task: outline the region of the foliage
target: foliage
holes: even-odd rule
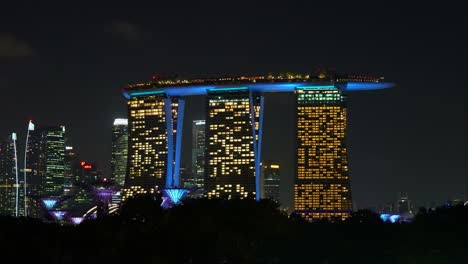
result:
[[[441,208],[427,212],[422,211],[411,224],[396,224],[382,223],[376,214],[366,210],[356,211],[345,221],[322,221],[308,223],[295,216],[289,217],[279,210],[277,204],[268,200],[257,202],[250,200],[211,200],[205,199],[185,200],[184,204],[165,210],[160,208],[161,199],[157,197],[146,196],[128,200],[122,206],[120,215],[85,221],[78,226],[43,223],[35,219],[5,217],[0,219],[0,236],[3,260],[21,258],[21,262],[48,263],[177,263],[384,263],[467,263],[468,247],[465,241],[468,234],[467,224],[468,208],[462,206]]]

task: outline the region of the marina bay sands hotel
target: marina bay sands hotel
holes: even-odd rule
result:
[[[391,83],[383,82],[383,78],[375,78],[363,76],[348,76],[341,78],[312,77],[308,75],[294,74],[284,74],[277,76],[246,76],[215,78],[205,78],[186,80],[171,78],[156,78],[146,83],[128,85],[123,90],[123,94],[128,101],[129,131],[128,165],[123,198],[144,193],[153,193],[169,188],[180,188],[180,171],[184,112],[191,109],[185,109],[185,98],[191,96],[206,96],[206,110],[204,195],[209,198],[240,198],[253,197],[260,200],[260,167],[262,155],[262,135],[269,132],[263,130],[265,101],[264,93],[293,93],[295,97],[296,137],[290,142],[295,142],[294,211],[308,220],[333,217],[346,218],[352,210],[352,203],[346,141],[347,108],[346,103],[346,93],[355,91],[383,89],[391,87]]]

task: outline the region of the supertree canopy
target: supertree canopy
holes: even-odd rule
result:
[[[60,199],[51,197],[49,198],[42,198],[41,201],[43,205],[46,209],[48,211],[52,210],[56,205],[59,200]]]
[[[58,221],[62,221],[65,217],[67,213],[66,211],[58,210],[56,211],[54,211],[50,212],[53,217]]]
[[[163,201],[162,206],[166,208],[170,206],[171,205],[176,205],[181,203],[181,201],[185,196],[188,192],[188,190],[187,189],[177,188],[168,188],[163,190]]]

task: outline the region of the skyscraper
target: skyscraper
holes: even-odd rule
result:
[[[186,182],[190,187],[195,188],[203,188],[205,163],[205,120],[194,120],[192,124],[192,171],[191,176]]]
[[[204,190],[207,197],[246,197],[250,194],[255,194],[257,200],[260,199],[260,162],[262,146],[262,129],[265,93],[295,93],[297,106],[297,151],[296,155],[297,169],[295,179],[295,211],[307,219],[327,217],[347,217],[351,209],[351,199],[345,142],[346,108],[342,92],[385,89],[392,87],[393,83],[384,83],[382,78],[368,78],[354,77],[345,79],[351,81],[339,81],[335,74],[329,77],[325,74],[314,77],[309,74],[286,73],[277,75],[235,76],[212,78],[181,79],[173,77],[154,78],[150,81],[126,86],[123,90],[123,96],[129,100],[129,163],[126,185],[131,193],[144,193],[148,191],[141,185],[147,185],[151,191],[159,187],[166,177],[166,187],[171,188],[178,182],[180,163],[180,153],[183,112],[182,97],[199,95],[207,97],[206,109]],[[176,110],[174,104],[179,104]]]
[[[207,100],[206,135],[205,162],[205,175],[204,184],[205,192],[208,198],[216,197],[233,198],[244,198],[250,196],[255,197],[256,192],[254,140],[257,141],[259,134],[260,97],[252,95],[247,88],[228,88],[208,91]]]
[[[51,127],[44,129],[44,134],[46,142],[46,148],[45,146],[46,156],[46,163],[45,180],[44,187],[46,194],[50,196],[55,195],[62,195],[64,190],[65,181],[64,177],[64,173],[65,141],[65,126],[59,126],[57,127]]]
[[[79,157],[78,153],[76,152],[72,146],[65,146],[64,165],[64,189],[65,187],[64,193],[67,194],[71,192],[73,185],[74,184],[76,179],[80,176],[81,172]]]
[[[137,194],[150,193],[164,189],[164,187],[173,185],[173,179],[178,179],[180,164],[180,150],[176,156],[176,149],[180,147],[182,137],[178,133],[183,122],[178,122],[179,116],[183,118],[183,111],[184,101],[177,98],[167,98],[164,93],[147,93],[143,92],[137,96],[133,97],[128,101],[129,113],[129,118],[128,122],[129,126],[128,137],[129,144],[128,153],[128,167],[122,199]]]
[[[404,192],[400,192],[399,197],[396,203],[396,212],[401,215],[412,213],[412,205],[410,200],[409,199],[408,194]]]
[[[5,141],[1,142],[0,147],[0,215],[6,215],[15,216],[16,210],[15,204],[16,202],[16,192],[15,165],[15,157],[14,150],[13,141],[10,136],[9,139]]]
[[[278,162],[272,161],[267,161],[262,164],[262,169],[260,182],[261,186],[260,185],[261,197],[263,199],[270,199],[279,203],[280,199],[280,166]]]
[[[30,132],[26,154],[26,167],[28,187],[28,195],[35,199],[40,197],[55,196],[63,195],[66,183],[65,178],[65,126],[53,126],[51,127],[45,127],[37,128]]]
[[[320,85],[305,86],[296,89],[297,132],[296,173],[294,188],[294,211],[308,220],[333,217],[344,218],[348,217],[352,209],[350,182],[348,170],[347,150],[345,144],[346,122],[347,109],[344,96],[340,90],[332,84]]]
[[[125,182],[125,178],[127,167],[128,141],[128,119],[119,118],[115,119],[113,124],[112,149],[112,158],[111,162],[112,178],[113,181],[121,186],[123,186]]]

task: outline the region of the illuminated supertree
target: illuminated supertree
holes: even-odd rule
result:
[[[71,223],[75,225],[79,225],[84,219],[84,217],[70,217],[70,219],[69,219]]]
[[[49,213],[53,216],[55,220],[59,221],[59,222],[64,220],[67,213],[66,211],[60,210],[55,210],[57,211],[52,211]]]
[[[167,208],[171,206],[172,205],[176,205],[180,204],[182,199],[185,197],[188,192],[188,190],[187,189],[179,188],[167,188],[163,190],[163,198],[162,196],[163,201],[161,205],[163,208]]]
[[[105,177],[100,183],[96,184],[94,188],[94,194],[97,206],[97,217],[104,215],[108,215],[109,213],[109,209],[112,202],[112,198],[113,196],[116,192],[116,190],[114,190],[114,184],[106,179]]]
[[[54,209],[57,204],[59,200],[58,198],[50,197],[48,198],[42,198],[41,200],[42,204],[46,210],[48,212]]]

